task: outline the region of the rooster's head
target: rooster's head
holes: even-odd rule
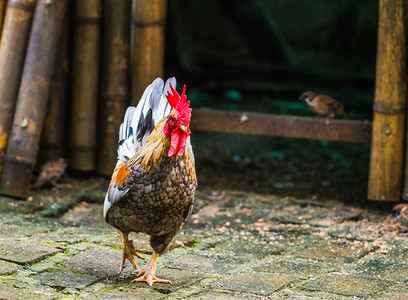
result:
[[[187,99],[185,92],[186,87],[184,84],[182,95],[180,96],[170,83],[171,92],[166,95],[169,105],[173,108],[170,114],[168,115],[166,123],[164,127],[164,133],[170,138],[171,142],[169,151],[168,155],[170,157],[176,154],[180,156],[183,154],[186,146],[187,139],[190,134],[189,126],[191,117],[191,113],[192,109],[189,107],[190,103]]]

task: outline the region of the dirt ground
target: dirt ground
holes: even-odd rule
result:
[[[0,299],[9,299],[237,299],[406,299],[408,295],[407,280],[408,241],[404,230],[385,209],[375,209],[322,198],[285,197],[243,191],[227,189],[228,185],[219,190],[204,186],[212,181],[201,174],[203,183],[197,191],[193,213],[183,230],[177,235],[167,251],[159,258],[157,275],[172,281],[172,285],[156,284],[150,287],[144,283],[132,283],[134,269],[128,264],[122,274],[118,275],[121,253],[117,231],[105,222],[102,215],[104,194],[109,180],[100,177],[82,178],[67,178],[59,188],[32,192],[26,202],[0,196]],[[131,233],[137,251],[148,260],[152,252],[147,235]],[[224,172],[211,174],[224,178]],[[230,187],[240,185],[231,179]],[[142,268],[146,262],[138,259],[138,263]]]

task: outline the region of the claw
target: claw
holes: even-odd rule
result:
[[[141,255],[137,253],[135,249],[133,244],[133,240],[129,240],[130,248],[131,251],[133,255],[134,255],[140,259],[146,260],[145,259],[145,258],[141,256]]]
[[[139,276],[130,282],[145,282],[150,286],[152,286],[153,283],[162,283],[171,284],[173,283],[169,280],[161,279],[156,277],[150,273],[145,270],[143,270],[137,275]]]
[[[156,266],[157,260],[159,256],[154,250],[152,256],[145,269],[139,272],[138,277],[131,281],[134,282],[146,282],[150,287],[154,283],[162,283],[171,284],[172,282],[168,280],[158,278],[155,276]]]
[[[123,270],[126,260],[129,260],[135,269],[136,273],[140,273],[140,269],[137,264],[133,255],[144,260],[144,258],[137,253],[134,247],[133,242],[132,240],[128,240],[128,234],[119,231],[122,250],[122,256],[120,268],[119,273],[120,274]]]

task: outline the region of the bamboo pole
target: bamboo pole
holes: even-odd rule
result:
[[[403,10],[404,15],[405,37],[405,45],[407,48],[405,48],[405,74],[406,74],[405,83],[406,93],[408,93],[408,78],[407,80],[408,74],[408,42],[408,4],[405,0],[404,5],[404,12]],[[405,147],[405,163],[404,176],[403,199],[408,202],[408,117],[406,117],[406,126]],[[408,114],[407,110],[406,113]]]
[[[7,10],[5,18],[3,34],[0,43],[0,176],[2,172],[2,160],[4,156],[12,124],[19,86],[24,63],[24,57],[26,50],[31,26],[32,18],[35,6],[35,0],[30,1],[24,0],[9,0],[7,6]]]
[[[75,3],[74,47],[73,51],[72,74],[72,88],[70,130],[70,164],[72,169],[83,171],[91,171],[95,169],[96,132],[98,75],[100,39],[101,0],[91,0],[85,1],[77,0]]]
[[[48,161],[64,157],[66,157],[65,148],[66,150],[67,128],[67,115],[68,104],[67,100],[68,88],[69,62],[68,63],[69,34],[68,30],[69,26],[65,22],[63,29],[63,33],[61,36],[56,59],[55,67],[52,79],[48,103],[48,108],[45,117],[40,146],[40,151],[37,160],[37,165],[42,165]]]
[[[58,42],[66,10],[67,0],[62,0],[50,2],[46,0],[38,0],[34,15],[33,25],[30,36],[16,108],[16,112],[14,117],[12,130],[4,159],[3,172],[0,187],[0,192],[4,194],[21,198],[25,198],[29,187],[30,177],[34,166],[39,144],[40,138],[54,65]]]
[[[164,62],[164,45],[165,25],[167,0],[136,0],[133,23],[133,31],[132,76],[132,91],[131,99],[132,105],[136,105],[141,97],[144,90],[155,78],[163,76]]]
[[[115,146],[118,140],[118,130],[123,119],[124,113],[129,101],[129,81],[130,27],[130,18],[131,8],[129,0],[106,0],[104,1],[103,44],[103,50],[102,79],[101,90],[102,104],[101,125],[98,150],[97,172],[103,175],[111,175],[116,162],[117,152]]]
[[[6,2],[8,1],[4,0],[0,0],[0,38],[1,38],[3,26],[3,24],[6,8]]]
[[[372,200],[387,201],[399,201],[401,197],[404,155],[405,122],[407,94],[407,46],[408,30],[407,26],[408,16],[408,2],[404,0],[380,0],[376,77],[376,83],[372,142],[369,179],[368,198]]]

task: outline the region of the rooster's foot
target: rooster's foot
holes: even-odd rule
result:
[[[122,249],[122,256],[119,274],[123,271],[124,265],[127,259],[128,260],[129,260],[135,269],[136,273],[140,273],[140,269],[137,264],[134,257],[132,256],[134,255],[139,258],[144,260],[144,258],[137,253],[134,247],[133,242],[132,240],[128,240],[128,234],[124,233],[120,231],[120,238]]]
[[[151,286],[154,282],[158,283],[162,283],[171,284],[171,281],[163,279],[157,278],[155,275],[156,269],[156,265],[159,254],[154,251],[153,252],[152,256],[145,269],[141,271],[136,279],[132,280],[132,282],[145,282],[149,285]]]
[[[145,269],[146,270],[142,270],[138,275],[139,277],[131,281],[134,282],[145,282],[150,286],[152,286],[153,283],[162,283],[171,284],[171,281],[169,280],[162,279],[158,278],[153,274]]]

